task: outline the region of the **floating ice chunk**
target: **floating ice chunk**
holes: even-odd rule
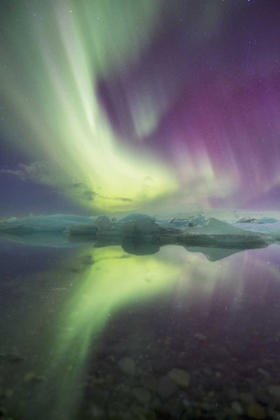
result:
[[[150,246],[149,253],[156,252],[157,247],[169,244],[178,244],[188,247],[197,247],[226,248],[243,249],[267,246],[276,239],[280,238],[280,222],[270,223],[239,223],[235,225],[224,222],[214,218],[204,220],[204,216],[192,217],[183,221],[192,220],[197,226],[184,225],[180,227],[173,223],[168,223],[155,222],[155,218],[140,214],[129,215],[120,222],[113,222],[106,216],[101,216],[95,219],[84,216],[58,214],[49,216],[37,216],[19,219],[14,218],[0,223],[0,235],[21,237],[40,233],[53,234],[64,232],[69,240],[76,242],[93,242],[98,246],[105,246],[111,244],[125,244],[126,248],[143,254],[145,244]],[[218,258],[214,254],[211,258]]]
[[[233,226],[237,226],[247,231],[264,233],[278,239],[280,238],[280,220],[276,222],[263,224],[262,223],[254,224],[248,223],[236,224],[231,225]]]
[[[153,221],[153,222],[156,220],[155,217],[154,217],[147,215],[139,213],[134,213],[136,214],[131,214],[127,216],[126,216],[118,221],[118,223],[123,223],[133,221],[142,221],[146,220]]]
[[[222,247],[229,248],[236,248],[261,247],[266,246],[274,240],[267,235],[257,232],[253,232],[238,228],[225,222],[210,217],[202,227],[190,227],[178,236],[179,241],[186,246],[209,246],[218,248]]]
[[[249,232],[225,222],[219,220],[214,218],[211,218],[207,219],[203,226],[191,227],[186,230],[186,233],[197,234],[213,234],[226,235],[230,234],[235,235],[246,235],[246,236],[251,234]]]
[[[11,223],[16,222],[18,219],[16,217],[12,217],[8,219],[7,218],[6,222]]]
[[[278,222],[278,219],[270,217],[263,217],[259,219],[258,222],[259,224],[274,223]]]
[[[244,217],[237,221],[236,223],[258,223],[258,220],[255,218],[249,216],[245,216],[247,217]]]
[[[61,232],[68,228],[69,226],[80,223],[94,224],[94,220],[91,218],[85,216],[81,216],[64,214],[56,214],[58,215],[42,216],[35,216],[17,219],[18,218],[11,218],[4,222],[0,222],[0,232],[16,232],[21,233],[44,232]]]
[[[175,218],[171,220],[170,224],[174,227],[183,228],[187,227],[200,226],[204,225],[205,221],[206,220],[204,216],[200,215],[198,216],[193,216],[186,218]]]
[[[122,230],[125,236],[131,236],[135,237],[138,236],[149,235],[153,237],[158,237],[160,233],[160,226],[158,225],[153,221],[149,219],[145,219],[147,220],[138,220],[126,222],[123,226]]]
[[[278,222],[278,219],[273,218],[271,217],[267,217],[255,218],[246,216],[236,222],[236,223],[240,223],[244,224],[245,223],[262,224],[273,223]]]

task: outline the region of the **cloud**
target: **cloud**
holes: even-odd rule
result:
[[[81,199],[88,201],[94,201],[94,199],[100,194],[98,194],[93,190],[89,188],[86,184],[81,182],[76,182],[78,183],[74,183],[67,185],[65,185],[64,189],[72,194],[74,194]]]
[[[16,169],[2,169],[1,173],[7,174],[18,178],[26,182],[31,182],[43,185],[47,185],[55,189],[59,192],[78,199],[89,202],[93,202],[97,198],[105,200],[128,202],[132,202],[132,199],[124,197],[110,197],[99,194],[83,182],[79,182],[69,183],[58,180],[57,176],[53,174],[46,163],[37,161],[29,164],[19,164]]]
[[[92,201],[97,197],[104,199],[116,200],[119,201],[128,202],[132,202],[133,200],[129,198],[123,197],[111,197],[102,195],[97,193],[93,190],[89,188],[86,184],[85,184],[81,182],[79,183],[74,183],[68,186],[72,189],[79,191],[80,196],[86,200],[91,201]]]
[[[113,199],[115,200],[119,200],[125,202],[133,202],[133,199],[121,197],[117,197]]]
[[[44,164],[40,162],[33,162],[30,164],[19,164],[17,169],[12,170],[10,169],[1,169],[1,173],[9,174],[9,175],[17,177],[24,181],[29,181],[37,183],[46,185],[50,185],[53,183],[54,179],[46,168]]]
[[[1,173],[7,174],[18,178],[26,182],[31,182],[43,185],[47,185],[58,190],[60,193],[76,197],[83,200],[89,201],[93,201],[98,194],[87,186],[87,185],[81,182],[76,182],[71,184],[58,180],[57,176],[51,172],[51,171],[45,163],[36,161],[29,164],[19,164],[16,169],[2,169]]]

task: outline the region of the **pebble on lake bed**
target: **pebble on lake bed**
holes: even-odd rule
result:
[[[133,359],[129,357],[124,357],[126,358],[121,359],[118,364],[122,372],[132,376],[135,374],[135,363]]]
[[[263,406],[257,403],[251,403],[247,408],[247,416],[252,419],[259,420],[265,419],[266,418],[266,414],[265,410]]]
[[[268,389],[271,395],[276,398],[276,399],[280,401],[280,385],[270,385]]]
[[[232,401],[231,408],[232,410],[239,415],[243,415],[244,414],[244,410],[240,403],[238,401],[234,401],[233,403]]]
[[[162,399],[166,399],[172,396],[177,390],[177,384],[172,380],[166,376],[159,379],[158,385],[157,392]]]
[[[158,382],[156,377],[154,375],[150,374],[143,374],[141,378],[141,382],[144,387],[153,392],[154,392],[157,390],[157,386]]]
[[[139,402],[146,403],[146,404],[150,402],[151,398],[151,394],[147,389],[140,387],[141,388],[137,388],[133,389],[133,394]]]
[[[185,388],[189,386],[190,379],[190,375],[187,371],[180,369],[173,368],[168,374],[167,376],[172,380],[179,386]]]

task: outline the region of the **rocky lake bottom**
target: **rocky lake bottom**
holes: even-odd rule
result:
[[[62,419],[132,420],[197,419],[280,419],[280,323],[280,258],[278,247],[272,246],[265,249],[244,251],[210,263],[203,254],[189,252],[181,247],[163,247],[157,254],[145,256],[131,256],[116,247],[100,249],[95,252],[92,248],[69,250],[29,247],[2,240],[1,247],[0,320],[0,419]]]

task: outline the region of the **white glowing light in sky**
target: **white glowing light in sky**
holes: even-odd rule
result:
[[[0,76],[5,80],[4,93],[15,116],[20,123],[13,127],[12,132],[6,127],[6,136],[38,164],[36,173],[32,172],[32,180],[57,187],[71,197],[90,207],[108,210],[135,208],[141,203],[149,201],[176,190],[176,180],[164,164],[154,156],[143,153],[139,154],[121,147],[119,140],[113,132],[98,102],[96,86],[99,77],[111,71],[120,71],[125,59],[136,60],[143,41],[149,35],[157,6],[157,2],[142,1],[141,6],[125,7],[124,2],[118,2],[118,9],[112,3],[109,9],[107,2],[85,2],[78,7],[73,3],[60,1],[47,4],[45,10],[42,5],[43,20],[35,19],[41,14],[34,14],[34,20],[30,23],[31,17],[25,18],[23,27],[15,24],[11,35],[13,47],[19,54],[10,54],[7,50],[3,52],[7,65]],[[139,12],[141,16],[141,30],[132,30],[138,17]]]

